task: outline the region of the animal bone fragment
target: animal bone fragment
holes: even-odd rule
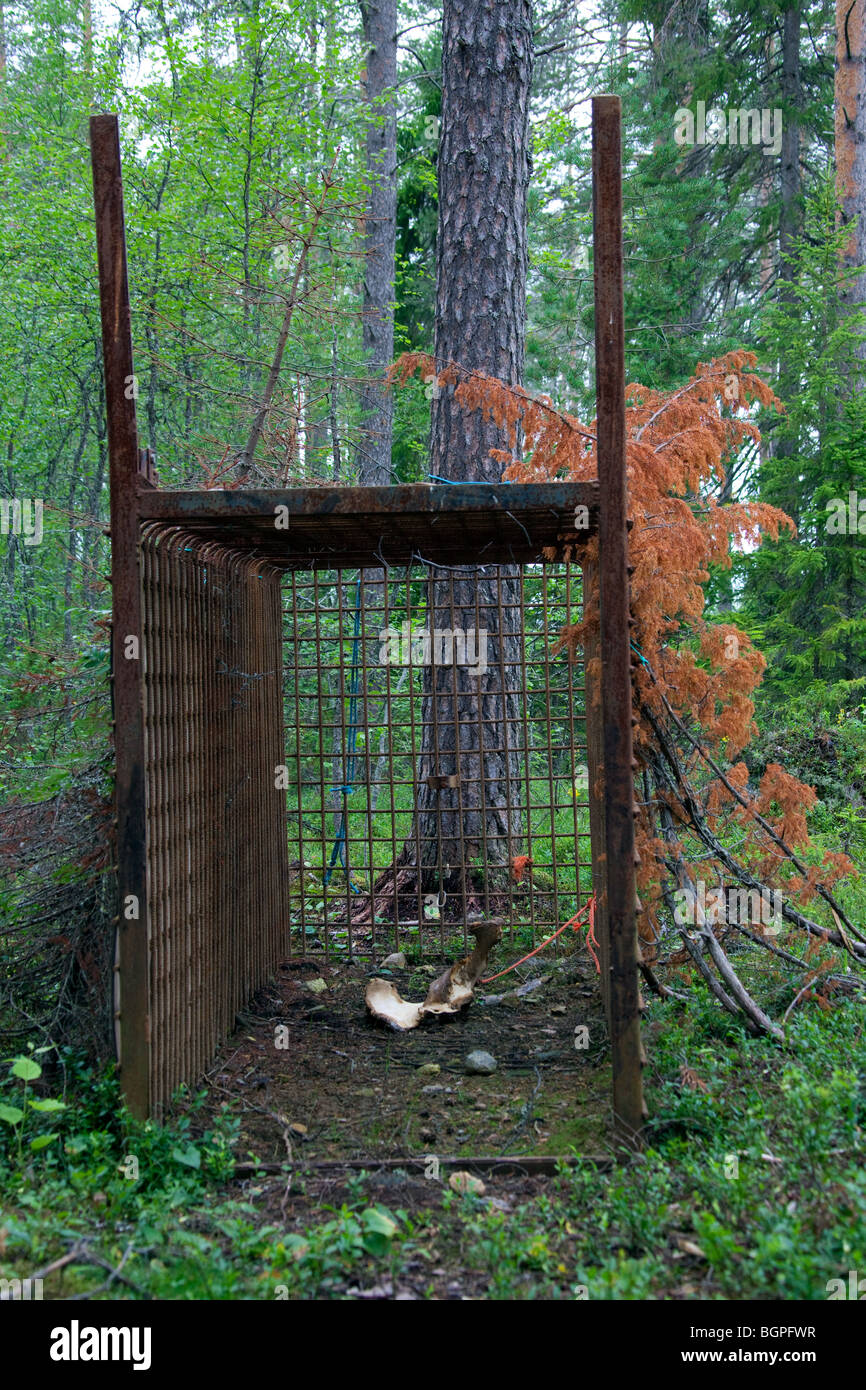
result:
[[[446,969],[429,987],[425,1000],[419,1004],[403,1000],[392,983],[378,977],[371,979],[367,986],[365,998],[367,1008],[373,1017],[382,1020],[401,1032],[417,1027],[426,1016],[457,1013],[473,999],[475,986],[485,967],[489,951],[502,937],[501,922],[488,921],[472,925],[469,929],[476,938],[476,943],[471,953]]]

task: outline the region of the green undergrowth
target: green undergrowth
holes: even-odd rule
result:
[[[111,1071],[95,1072],[67,1053],[39,1078],[26,1080],[4,1063],[0,1102],[10,1111],[28,1111],[24,1122],[0,1124],[0,1278],[25,1278],[74,1251],[71,1261],[45,1278],[45,1297],[228,1299],[352,1297],[364,1289],[445,1297],[580,1299],[824,1299],[831,1280],[866,1275],[866,1171],[863,1163],[865,1007],[850,999],[824,1011],[810,1003],[791,1016],[786,1048],[751,1036],[709,1001],[689,1009],[652,999],[646,1023],[649,1120],[645,1152],[606,1171],[589,1159],[542,1182],[533,1196],[504,1176],[487,1177],[485,1195],[458,1195],[443,1181],[430,1180],[428,1202],[404,1203],[398,1184],[383,1197],[371,1177],[356,1174],[330,1206],[316,1205],[302,1175],[287,1171],[277,1184],[290,1195],[282,1215],[272,1199],[273,1179],[255,1174],[243,1188],[233,1180],[239,1122],[229,1103],[205,1125],[201,1098],[189,1097],[167,1125],[134,1122],[123,1110]],[[57,1106],[32,1108],[32,1099],[57,1101]]]

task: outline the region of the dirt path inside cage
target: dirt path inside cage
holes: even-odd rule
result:
[[[605,1151],[610,1079],[606,1029],[593,965],[583,954],[541,964],[535,961],[481,989],[475,1001],[459,1016],[426,1021],[412,1033],[398,1033],[369,1019],[363,993],[372,971],[359,964],[327,964],[308,959],[283,964],[276,983],[259,994],[209,1071],[209,1109],[230,1100],[243,1120],[238,1161],[307,1166],[329,1160],[365,1160],[374,1169],[377,1161],[461,1156],[561,1155]],[[449,962],[443,958],[391,975],[404,997],[422,999],[432,978]],[[479,1050],[493,1055],[497,1069],[490,1075],[467,1073],[467,1055]]]

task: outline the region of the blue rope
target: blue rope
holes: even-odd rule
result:
[[[336,784],[332,789],[339,791],[343,799],[341,818],[324,881],[326,886],[330,883],[338,858],[353,892],[357,894],[361,891],[352,880],[346,858],[347,816],[347,797],[353,793],[357,750],[359,663],[361,632],[361,578],[359,574],[356,592],[355,616],[352,655],[352,668],[349,692],[348,753],[345,769],[345,784]]]
[[[443,477],[436,475],[430,475],[428,481],[452,485],[461,485],[468,481],[471,481],[473,486],[498,486],[501,484],[480,480],[456,480]]]

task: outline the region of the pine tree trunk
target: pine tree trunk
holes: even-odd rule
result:
[[[435,357],[438,370],[451,362],[519,385],[524,363],[527,260],[526,211],[530,167],[528,123],[532,57],[531,7],[527,0],[446,0],[443,23],[442,137],[439,158],[439,204]],[[468,664],[427,668],[425,675],[424,725],[418,793],[417,832],[423,865],[442,865],[445,887],[478,882],[470,863],[502,864],[520,848],[520,758],[513,750],[520,713],[521,580],[517,566],[434,573],[429,626],[445,630],[487,629],[487,672],[475,676]],[[489,457],[489,450],[508,448],[504,433],[477,412],[463,412],[454,400],[453,387],[443,387],[433,396],[431,475],[457,480],[500,481],[503,465]],[[457,773],[457,788],[435,789],[427,778]],[[414,860],[416,843],[406,846]]]
[[[382,102],[383,94],[395,88],[397,73],[397,0],[368,0],[360,5],[366,58],[366,98],[369,105],[366,145],[366,161],[369,190],[366,210],[362,342],[367,378],[360,391],[362,437],[359,446],[358,478],[362,485],[387,485],[391,479],[391,455],[393,404],[391,393],[384,389],[384,374],[394,358],[394,297],[397,194],[396,185],[396,108],[394,98]]]

